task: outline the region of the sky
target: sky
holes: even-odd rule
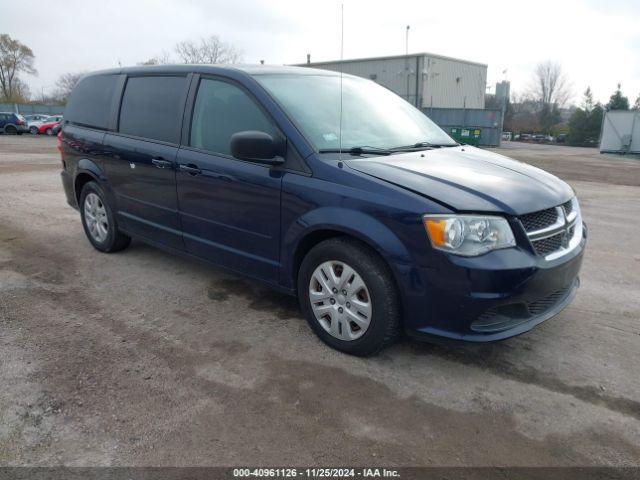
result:
[[[636,0],[471,1],[395,0],[391,1],[339,0],[128,0],[66,0],[59,2],[32,0],[27,3],[10,0],[0,0],[0,33],[6,33],[31,47],[36,57],[37,76],[24,76],[34,96],[54,91],[57,78],[64,73],[132,65],[165,52],[173,55],[175,43],[216,34],[242,51],[244,63],[288,64],[304,62],[309,52],[313,61],[340,59],[341,4],[344,8],[344,59],[404,54],[406,25],[410,25],[409,51],[434,53],[488,64],[488,84],[493,87],[496,81],[510,80],[512,92],[525,93],[529,88],[535,64],[548,60],[559,62],[571,84],[573,102],[579,104],[585,89],[590,85],[597,101],[606,102],[619,82],[632,103],[640,93],[640,1]]]

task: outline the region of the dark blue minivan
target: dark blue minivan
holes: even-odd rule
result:
[[[518,335],[560,312],[574,298],[587,234],[573,189],[553,175],[500,155],[457,143],[412,105],[370,80],[310,68],[194,66],[184,65],[117,69],[88,74],[76,86],[67,105],[60,140],[63,167],[62,179],[68,202],[79,210],[88,240],[102,253],[125,249],[132,237],[165,249],[198,258],[265,283],[298,298],[303,313],[316,334],[331,347],[356,355],[373,354],[405,332],[418,338],[487,342]]]

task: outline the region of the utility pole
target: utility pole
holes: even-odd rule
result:
[[[406,100],[411,103],[410,98],[410,69],[409,64],[408,49],[409,35],[410,25],[407,25],[406,28],[405,54],[405,63],[406,85]]]
[[[408,55],[409,37],[409,35],[410,25],[407,25],[406,28],[406,42],[405,54]]]

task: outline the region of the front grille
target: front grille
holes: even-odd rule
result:
[[[577,283],[574,282],[568,286],[556,291],[549,295],[538,300],[514,303],[491,308],[486,311],[482,314],[471,324],[470,328],[475,331],[488,333],[512,328],[533,318],[541,316],[549,312],[566,299],[571,292],[572,287]]]
[[[555,235],[536,241],[531,241],[537,254],[545,256],[561,248],[563,244],[565,234],[566,233],[562,232]]]
[[[521,216],[520,219],[524,227],[526,232],[529,232],[542,229],[552,225],[558,220],[558,213],[556,208],[550,208],[548,209],[528,214]]]
[[[576,216],[574,210],[574,201],[570,200],[559,206],[523,215],[519,217],[521,223],[530,240],[536,254],[544,257],[567,248],[575,233],[575,221],[581,222],[579,215],[576,221]],[[573,211],[573,215],[571,219],[573,223],[569,225],[567,223],[569,216]]]

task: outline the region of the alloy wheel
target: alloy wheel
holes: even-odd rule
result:
[[[92,238],[99,243],[103,243],[107,238],[109,227],[108,217],[105,206],[100,197],[96,194],[92,192],[86,195],[84,203],[84,216],[86,225]]]

